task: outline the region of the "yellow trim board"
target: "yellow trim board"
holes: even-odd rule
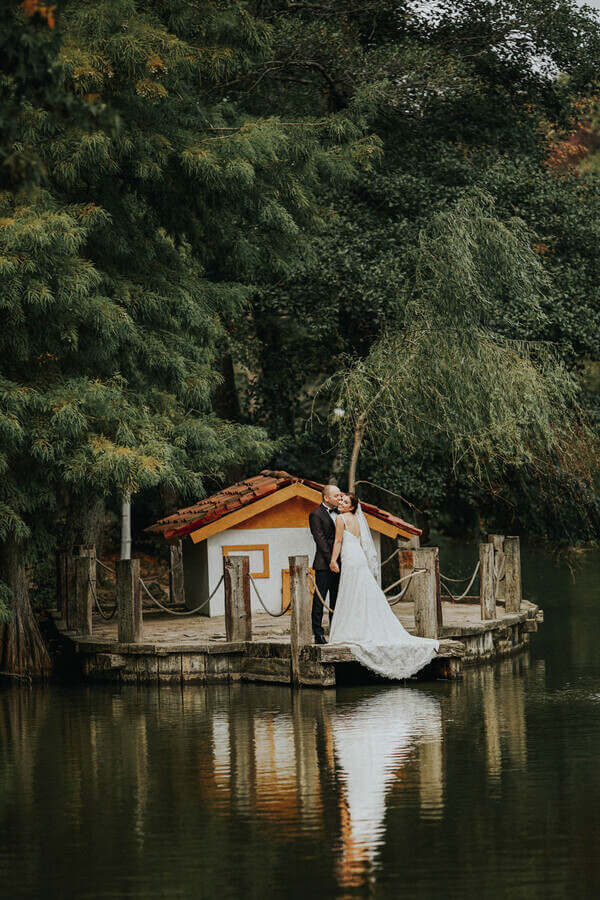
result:
[[[243,507],[189,534],[192,542],[197,543],[223,531],[257,514],[286,501],[296,495],[307,496],[307,493],[301,493],[296,489],[301,487],[306,491],[310,490],[303,485],[299,485],[294,483]],[[311,499],[314,495],[320,503],[320,493],[316,491],[311,491]]]
[[[413,534],[390,524],[365,512],[365,518],[370,528],[391,538],[395,538],[399,534],[406,538],[411,538]]]
[[[251,572],[250,574],[256,578],[270,578],[269,547],[266,543],[265,545],[226,545],[222,546],[222,553],[223,557],[227,557],[233,551],[237,552],[250,551],[262,551],[263,557],[263,570],[260,572]]]
[[[312,501],[317,505],[321,503],[321,492],[300,483],[293,483],[272,493],[190,533],[190,537],[195,544],[204,540],[286,501],[294,497],[300,496]],[[389,537],[395,538],[398,534],[408,539],[413,536],[411,533],[392,525],[365,512],[365,516],[370,528]]]

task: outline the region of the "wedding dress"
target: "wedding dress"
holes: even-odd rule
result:
[[[344,526],[341,554],[341,574],[335,612],[330,630],[329,644],[344,645],[351,649],[355,658],[363,665],[378,674],[391,679],[406,679],[413,675],[430,662],[436,655],[439,645],[438,640],[416,637],[406,631],[394,614],[385,595],[377,583],[369,563],[372,552],[367,540],[360,538],[348,530],[343,514]],[[367,543],[367,554],[362,546]],[[360,532],[364,535],[362,523]]]

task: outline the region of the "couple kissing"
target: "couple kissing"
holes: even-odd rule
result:
[[[335,484],[323,487],[321,504],[309,514],[309,525],[316,547],[313,565],[316,586],[312,606],[312,628],[315,644],[326,644],[323,626],[323,601],[331,608],[329,643],[350,648],[356,660],[377,674],[391,679],[407,679],[426,665],[438,654],[439,642],[432,639],[416,637],[406,630],[395,615],[378,583],[379,558],[367,520],[357,497],[351,493],[343,493]]]

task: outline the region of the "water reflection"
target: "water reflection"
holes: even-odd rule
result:
[[[441,816],[443,792],[441,707],[438,700],[422,691],[406,688],[397,688],[384,691],[347,709],[334,712],[331,725],[339,781],[340,829],[338,872],[340,882],[345,886],[356,886],[366,880],[375,858],[377,849],[385,841],[385,821],[387,796],[393,784],[412,788],[415,778],[410,771],[411,762],[416,765],[421,800],[428,816]]]
[[[523,571],[533,580],[546,612],[544,627],[534,637],[532,660],[521,656],[489,669],[469,671],[461,682],[292,693],[288,688],[243,685],[153,689],[88,687],[0,690],[0,896],[59,898],[290,898],[358,896],[432,898],[442,891],[450,899],[597,897],[600,892],[600,769],[598,570],[600,559],[596,554],[574,588],[568,574],[529,557]]]
[[[443,820],[447,798],[448,766],[447,733],[461,723],[474,741],[481,734],[485,771],[490,782],[498,782],[504,767],[525,769],[527,762],[524,659],[492,669],[475,671],[456,684],[294,692],[284,688],[238,685],[152,690],[100,688],[10,690],[0,693],[0,824],[17,823],[0,853],[0,877],[10,868],[14,884],[44,885],[45,896],[60,896],[60,884],[91,878],[81,896],[96,896],[90,885],[112,873],[112,890],[121,896],[165,896],[165,871],[174,865],[183,881],[201,876],[209,881],[229,880],[241,868],[244,879],[267,888],[282,865],[295,867],[295,880],[309,890],[314,872],[302,864],[302,854],[319,857],[331,894],[339,896],[379,881],[383,850],[398,841],[397,828],[389,818],[401,807],[416,829],[420,821],[432,827]]]

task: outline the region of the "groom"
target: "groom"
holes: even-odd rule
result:
[[[309,526],[316,545],[316,552],[313,564],[316,586],[323,600],[334,610],[337,597],[340,575],[332,572],[329,567],[335,539],[335,526],[337,515],[337,505],[341,496],[339,488],[334,485],[327,485],[323,488],[321,505],[311,512],[309,516]],[[322,623],[323,607],[315,590],[312,606],[312,626],[315,644],[326,644]]]

